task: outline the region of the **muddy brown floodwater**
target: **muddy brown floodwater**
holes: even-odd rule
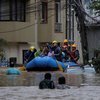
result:
[[[67,70],[68,71],[64,73],[60,72],[50,72],[52,75],[52,81],[53,79],[56,85],[58,77],[64,75],[66,78],[66,82],[69,86],[70,84],[70,89],[46,89],[42,90],[38,88],[38,86],[39,82],[43,79],[44,75],[47,72],[29,72],[23,71],[21,75],[18,76],[14,75],[5,75],[5,68],[0,68],[0,100],[100,100],[100,74],[96,74],[93,68],[87,67],[83,70],[79,68],[71,68]]]
[[[86,67],[84,71],[81,69],[80,68],[68,69],[66,73],[58,72],[60,71],[50,72],[52,75],[52,81],[53,79],[56,85],[57,83],[57,81],[59,76],[63,76],[63,74],[66,78],[66,83],[71,86],[89,85],[100,86],[100,75],[95,73],[94,69],[89,67]],[[5,72],[6,68],[5,71],[2,67],[0,70],[0,84],[1,88],[3,86],[38,86],[39,83],[42,79],[43,81],[44,75],[47,72],[31,72],[23,71],[21,75],[17,76],[18,75],[6,75]]]

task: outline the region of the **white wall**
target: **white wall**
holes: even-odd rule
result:
[[[16,57],[17,59],[17,63],[22,64],[23,59],[22,56],[23,58],[22,51],[25,50],[29,49],[29,46],[31,45],[25,44],[15,44],[17,43],[13,44],[15,43],[12,43],[8,44],[9,45],[5,48],[5,52],[6,54],[5,55],[8,60],[9,60],[10,57]]]
[[[89,58],[90,60],[93,56],[94,58],[94,50],[96,49],[100,49],[100,28],[99,27],[97,28],[90,27],[87,31],[87,36],[88,44]]]

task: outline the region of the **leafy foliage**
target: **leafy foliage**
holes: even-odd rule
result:
[[[100,73],[100,58],[97,58],[93,60],[92,64],[94,65],[94,70],[95,68],[96,73]]]
[[[90,6],[90,8],[97,10],[100,10],[100,1],[93,1]]]
[[[100,73],[100,49],[96,50],[95,49],[96,54],[94,58],[92,59],[92,63],[94,66],[94,70],[95,68],[96,73]]]

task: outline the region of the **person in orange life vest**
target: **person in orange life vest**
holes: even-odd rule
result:
[[[65,58],[64,56],[63,61],[67,61],[69,58],[69,52],[68,54],[69,50],[69,46],[68,41],[66,38],[63,42],[62,51],[65,55]]]
[[[72,52],[71,50],[70,55],[71,61],[72,61],[76,63],[78,61],[79,57],[79,50],[76,49],[76,44],[72,44]]]
[[[68,48],[68,40],[66,38],[63,42],[63,48]]]

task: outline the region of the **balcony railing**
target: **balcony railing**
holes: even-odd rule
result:
[[[55,23],[55,32],[62,32],[62,24],[60,23]]]

